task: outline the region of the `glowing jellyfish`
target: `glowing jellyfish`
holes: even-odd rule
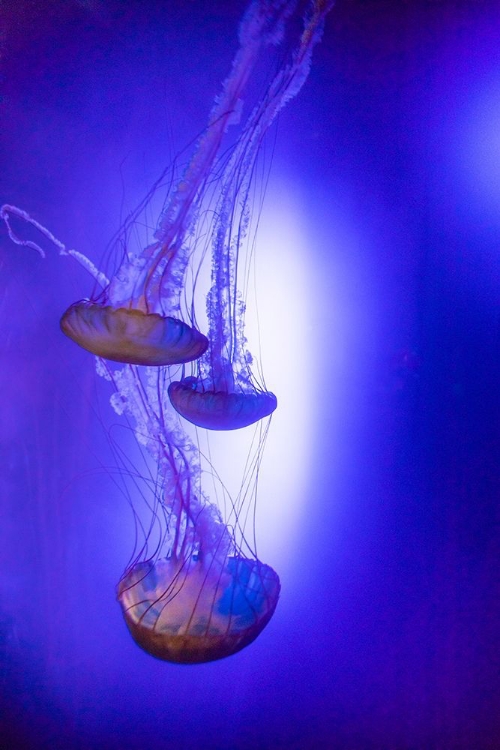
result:
[[[271,414],[277,406],[277,397],[258,383],[251,370],[252,358],[248,350],[244,333],[245,303],[237,284],[245,274],[240,271],[240,254],[245,243],[248,243],[251,220],[250,197],[257,156],[264,137],[279,111],[299,92],[308,76],[313,48],[321,37],[325,18],[333,3],[322,0],[312,0],[305,18],[302,35],[286,62],[281,65],[266,87],[266,93],[254,108],[240,134],[229,161],[222,174],[212,230],[212,284],[207,300],[210,348],[196,363],[197,374],[172,383],[169,388],[170,399],[174,407],[184,418],[200,427],[216,430],[230,430],[245,427]],[[285,26],[282,22],[275,30],[272,42],[277,43],[284,37]],[[281,3],[280,7],[286,11],[281,17],[281,21],[291,14],[295,3]],[[276,10],[276,2],[268,5]]]
[[[113,381],[116,391],[111,400],[116,411],[132,419],[137,439],[146,447],[158,468],[156,492],[159,509],[154,520],[163,527],[153,540],[147,539],[139,557],[127,568],[118,585],[118,596],[126,623],[135,641],[147,652],[161,659],[181,663],[197,663],[224,658],[242,649],[257,637],[272,617],[279,598],[280,582],[275,570],[258,560],[247,537],[245,523],[249,515],[247,505],[252,493],[248,491],[249,476],[238,498],[230,503],[224,520],[217,505],[210,502],[201,489],[201,471],[198,451],[181,429],[178,418],[168,407],[168,398],[163,385],[165,374],[161,369],[128,367],[113,371],[101,361],[98,368],[100,374]],[[254,464],[253,480],[258,473],[258,462]],[[155,549],[152,555],[148,549],[149,545]]]
[[[207,337],[181,319],[180,298],[187,265],[192,251],[191,240],[205,192],[223,137],[230,123],[238,119],[240,99],[262,47],[279,37],[283,21],[290,12],[292,3],[281,0],[254,0],[244,17],[240,29],[240,46],[233,63],[232,70],[213,106],[208,125],[180,182],[168,200],[155,234],[155,242],[137,253],[128,249],[118,270],[106,287],[91,299],[76,302],[61,317],[61,327],[64,333],[81,346],[99,356],[119,362],[149,365],[168,365],[192,361],[204,353],[208,345]]]
[[[135,641],[147,652],[160,659],[180,663],[197,663],[211,661],[232,655],[254,641],[272,617],[278,600],[280,586],[278,577],[272,568],[254,560],[234,555],[228,557],[221,563],[212,559],[208,563],[195,556],[180,560],[171,558],[156,562],[150,561],[136,564],[120,581],[118,595],[128,627]]]

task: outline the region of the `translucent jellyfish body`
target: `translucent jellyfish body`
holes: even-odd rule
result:
[[[239,429],[250,425],[270,415],[277,408],[277,398],[273,393],[256,389],[246,393],[242,391],[216,390],[211,386],[205,391],[203,381],[192,377],[188,377],[170,384],[168,391],[171,402],[178,413],[187,420],[197,426],[212,430],[228,430]]]
[[[214,167],[223,138],[229,125],[238,118],[242,95],[262,47],[274,43],[282,19],[288,12],[289,2],[265,0],[251,3],[240,27],[240,46],[234,59],[231,71],[214,103],[206,130],[198,142],[193,156],[176,187],[168,197],[154,236],[155,241],[138,251],[128,247],[119,267],[109,284],[96,298],[71,306],[62,317],[61,328],[76,343],[97,355],[119,362],[149,365],[180,364],[198,358],[207,348],[207,338],[182,320],[181,299],[186,269],[195,244],[196,228],[207,188],[211,184]]]
[[[61,318],[60,325],[63,332],[83,348],[103,358],[124,363],[160,366],[185,363],[200,357],[208,347],[208,339],[196,329],[178,319],[153,313],[149,314],[137,309],[125,308],[115,308],[109,305],[103,306],[87,301],[81,301],[70,306]]]
[[[147,652],[158,658],[177,663],[198,663],[220,659],[232,655],[254,641],[272,617],[278,601],[280,589],[279,578],[272,568],[255,560],[239,557],[228,557],[222,568],[213,561],[206,563],[201,559],[193,558],[181,564],[171,559],[139,563],[125,574],[118,585],[118,598],[122,607],[126,623],[135,641]]]
[[[172,279],[162,287],[158,269],[154,264],[148,268],[145,262],[132,263],[128,269],[120,268],[117,274],[105,288],[93,299],[82,300],[71,305],[64,313],[60,322],[61,330],[72,340],[86,350],[96,355],[113,361],[131,364],[160,366],[185,363],[196,359],[204,353],[208,346],[208,338],[194,327],[183,321],[180,306],[180,297],[186,258],[177,258],[178,263],[172,260],[174,270]],[[147,248],[149,254],[152,248]]]
[[[248,350],[244,331],[246,305],[237,283],[248,284],[246,269],[252,264],[250,258],[255,242],[251,208],[255,198],[254,179],[257,171],[256,162],[263,139],[280,110],[297,95],[308,76],[313,48],[321,37],[325,17],[332,5],[331,0],[312,0],[309,4],[301,36],[291,44],[267,83],[265,95],[255,105],[241,129],[235,146],[221,174],[211,236],[212,271],[210,292],[207,297],[210,348],[196,364],[196,375],[172,383],[169,389],[172,406],[186,419],[198,426],[218,430],[230,430],[245,427],[271,414],[277,406],[276,397],[258,382],[252,371],[252,358]],[[276,21],[274,43],[281,42],[286,36],[286,22],[294,10],[294,2],[251,3],[250,9],[265,6]]]

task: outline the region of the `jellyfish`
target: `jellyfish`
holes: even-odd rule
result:
[[[325,18],[333,3],[326,0],[312,0],[304,20],[303,32],[288,61],[281,65],[267,87],[266,94],[255,106],[242,130],[230,159],[222,175],[212,231],[212,283],[207,299],[210,348],[196,363],[197,375],[188,375],[170,384],[169,393],[172,405],[184,418],[200,427],[216,430],[231,430],[248,426],[270,415],[277,407],[277,397],[261,385],[252,372],[252,357],[248,349],[244,331],[245,302],[237,283],[243,275],[240,271],[240,254],[248,238],[251,222],[250,197],[256,162],[263,139],[280,110],[299,92],[308,76],[313,48],[321,37]]]
[[[136,643],[148,653],[165,661],[188,664],[214,661],[231,655],[246,647],[256,639],[272,617],[278,600],[280,587],[279,578],[272,568],[257,561],[235,555],[227,557],[222,561],[211,558],[208,562],[197,555],[180,560],[172,557],[160,561],[139,563],[126,572],[118,587],[118,596],[127,625]]]
[[[117,595],[129,631],[138,645],[151,655],[167,661],[186,664],[212,661],[232,655],[254,641],[271,619],[279,599],[280,583],[277,573],[258,559],[245,530],[249,497],[248,485],[258,474],[258,460],[238,498],[230,503],[227,517],[223,519],[220,508],[209,500],[201,488],[201,470],[199,452],[180,426],[178,415],[169,408],[164,368],[141,368],[126,366],[120,370],[113,370],[102,360],[98,360],[98,372],[114,384],[115,391],[110,401],[118,414],[126,414],[132,422],[138,442],[145,446],[158,469],[155,492],[159,509],[154,520],[165,525],[152,543],[149,539],[126,569],[118,584]]]
[[[284,21],[294,5],[288,0],[253,0],[240,25],[239,46],[231,71],[214,103],[207,127],[183,176],[168,199],[158,224],[153,242],[137,253],[129,249],[124,255],[121,264],[109,283],[90,299],[85,299],[72,304],[61,318],[61,330],[80,346],[99,356],[117,362],[157,366],[187,363],[200,357],[208,348],[208,340],[200,331],[182,320],[180,298],[187,266],[192,250],[192,239],[202,203],[224,135],[229,125],[238,120],[242,95],[262,47],[275,42],[280,36]]]

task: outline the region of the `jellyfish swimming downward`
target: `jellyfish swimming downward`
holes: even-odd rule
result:
[[[71,305],[61,318],[61,328],[66,335],[82,347],[99,356],[118,362],[157,366],[187,363],[201,356],[207,348],[208,340],[204,335],[181,319],[180,298],[186,270],[192,250],[190,242],[211,173],[227,128],[237,117],[241,102],[241,97],[258,57],[259,50],[278,36],[283,20],[290,11],[290,3],[282,0],[257,0],[251,3],[240,27],[240,46],[233,63],[231,72],[213,106],[208,125],[182,178],[170,197],[159,221],[154,242],[138,252],[128,251],[110,282],[93,298],[80,301]]]
[[[245,486],[237,499],[231,502],[225,520],[216,505],[210,502],[201,489],[201,470],[198,450],[179,426],[178,418],[160,402],[169,399],[160,382],[164,375],[158,368],[125,368],[113,371],[101,361],[99,371],[114,382],[116,390],[111,402],[119,414],[126,413],[132,421],[138,440],[144,444],[159,469],[155,490],[159,497],[158,524],[165,518],[165,526],[153,541],[154,555],[149,554],[147,542],[138,556],[127,568],[118,585],[118,596],[126,623],[135,641],[147,652],[161,659],[179,663],[196,663],[220,659],[239,651],[255,639],[272,617],[279,598],[280,584],[277,573],[258,559],[245,530],[250,493]],[[258,470],[258,461],[246,483],[254,481]]]
[[[232,499],[221,484],[219,491],[223,496],[224,517],[219,505],[211,502],[203,491],[200,452],[183,430],[177,413],[171,408],[168,393],[168,367],[126,365],[119,367],[103,358],[96,357],[96,372],[114,386],[111,404],[117,414],[126,417],[139,445],[145,448],[155,466],[154,500],[149,507],[153,517],[148,526],[161,528],[152,542],[147,533],[138,553],[127,567],[118,584],[117,595],[129,631],[139,646],[155,657],[172,662],[190,664],[216,660],[237,652],[254,641],[272,617],[279,599],[280,583],[277,573],[258,559],[252,539],[254,534],[246,530],[247,522],[255,516],[249,505],[256,502],[257,479],[266,435],[258,444],[255,455],[246,459],[249,467],[237,497]],[[10,227],[10,216],[14,215],[33,225],[58,247],[60,254],[72,256],[97,278],[106,280],[87,257],[74,250],[69,250],[44,227],[22,210],[5,204],[0,211],[14,242],[36,249],[44,256],[44,251],[33,240],[21,240]],[[212,483],[218,481],[217,472],[213,472]]]
[[[215,430],[232,430],[248,426],[270,415],[277,407],[277,397],[258,383],[252,371],[252,357],[248,349],[244,331],[245,315],[244,295],[238,288],[238,283],[245,274],[241,272],[241,253],[251,234],[251,191],[255,173],[256,162],[264,137],[281,109],[298,94],[308,76],[313,48],[321,38],[325,16],[333,3],[320,0],[313,0],[305,18],[302,35],[290,54],[287,62],[282,62],[266,87],[266,94],[254,107],[241,131],[231,157],[220,178],[219,193],[212,230],[212,285],[207,297],[210,348],[195,364],[196,374],[171,383],[169,393],[172,405],[187,420],[200,427]],[[284,39],[287,16],[291,14],[292,4],[286,3],[281,5],[285,12],[278,32],[275,27],[272,42],[276,45]]]

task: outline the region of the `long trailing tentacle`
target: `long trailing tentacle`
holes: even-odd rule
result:
[[[37,251],[43,259],[46,255],[44,250],[35,242],[31,240],[24,240],[17,236],[13,230],[10,223],[10,215],[13,215],[25,221],[35,227],[44,236],[58,248],[60,255],[69,255],[76,259],[92,276],[103,288],[108,287],[109,281],[107,278],[85,255],[74,249],[67,250],[65,245],[52,234],[52,232],[30,216],[26,211],[10,204],[5,204],[0,207],[0,218],[5,222],[9,238],[17,245],[28,247]]]

